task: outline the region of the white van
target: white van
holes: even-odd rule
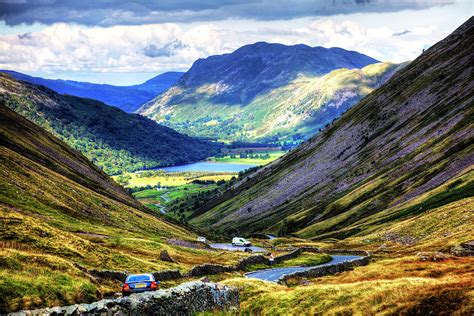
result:
[[[207,241],[205,237],[201,236],[200,235],[197,239],[198,242],[206,243]]]
[[[241,246],[246,247],[251,246],[251,243],[247,240],[241,237],[234,237],[232,240],[232,245],[235,246]]]

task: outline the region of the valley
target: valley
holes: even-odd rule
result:
[[[130,191],[137,200],[148,207],[172,218],[184,221],[190,214],[191,209],[196,205],[202,203],[201,197],[208,199],[231,186],[244,173],[263,166],[280,157],[285,153],[281,148],[255,147],[247,148],[223,148],[217,156],[209,157],[206,161],[151,170],[138,171],[133,173],[126,173],[112,178]]]
[[[0,72],[0,314],[25,315],[185,314],[189,315],[474,315],[474,83],[473,68],[474,16],[470,18],[448,36],[418,53],[411,62],[382,62],[359,52],[340,48],[258,42],[231,49],[206,51],[207,57],[197,59],[197,47],[189,44],[195,36],[209,46],[202,33],[209,32],[212,41],[219,39],[221,29],[210,27],[194,30],[170,24],[162,31],[151,24],[115,43],[111,40],[113,66],[123,71],[145,62],[146,69],[172,62],[176,53],[180,64],[193,56],[194,64],[185,72],[167,72],[140,85],[123,87],[32,77],[16,72]],[[78,40],[91,32],[113,39],[129,26],[117,25],[112,33],[101,33],[108,26],[100,25],[81,30],[75,25]],[[420,30],[392,33],[386,25],[375,34],[377,39],[388,31],[390,43],[429,32]],[[336,38],[358,31],[366,38],[374,34],[346,21]],[[126,56],[121,42],[133,37],[133,55]],[[24,33],[5,37],[27,43],[33,35]],[[310,31],[288,28],[278,36],[292,36]],[[151,28],[154,42],[137,36]],[[159,47],[157,36],[173,38],[172,42]],[[38,56],[58,62],[51,56],[39,51]],[[332,27],[326,20],[317,32]],[[136,282],[128,276],[138,274]]]

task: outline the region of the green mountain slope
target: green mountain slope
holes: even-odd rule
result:
[[[444,214],[447,222],[457,217],[465,219],[456,223],[468,226],[474,224],[474,219],[468,211],[473,209],[474,147],[473,142],[474,94],[473,65],[474,55],[471,44],[474,40],[474,17],[449,36],[432,47],[391,78],[388,82],[365,98],[322,132],[293,151],[249,176],[213,202],[195,212],[191,223],[200,227],[231,234],[236,232],[245,233],[265,231],[320,239],[362,236],[393,227],[412,227],[406,230],[414,234],[416,224],[396,225],[402,221],[412,220],[419,216],[424,216],[426,234],[433,232],[452,234],[447,228],[453,222],[435,229],[436,217],[432,212]],[[458,237],[468,239],[470,232],[463,230]]]
[[[100,294],[101,285],[91,283],[88,277],[75,267],[73,263],[95,267],[128,269],[159,268],[159,264],[142,260],[125,249],[114,249],[104,240],[99,244],[89,241],[87,237],[115,236],[146,238],[158,241],[164,237],[189,238],[194,234],[156,217],[131,197],[117,184],[79,153],[49,133],[9,109],[2,103],[0,107],[0,262],[0,310],[15,309],[26,307],[94,299]]]
[[[172,269],[178,269],[185,272],[195,265],[207,262],[226,264],[235,264],[245,253],[224,253],[176,246],[169,239],[191,242],[196,238],[195,233],[165,220],[135,200],[122,188],[78,151],[73,149],[56,137],[5,106],[2,100],[0,104],[0,314],[25,309],[48,306],[57,306],[96,301],[120,290],[120,282],[104,279],[98,279],[85,272],[83,268],[100,270],[104,269],[140,273]],[[160,261],[160,252],[167,251],[176,262]]]
[[[304,45],[288,46],[274,44],[256,43],[242,48],[230,54],[210,57],[196,62],[190,70],[172,87],[143,106],[138,112],[174,129],[194,135],[225,140],[266,141],[286,141],[306,139],[344,112],[363,97],[382,84],[402,66],[388,63],[380,63],[369,57],[353,52],[336,49],[312,48]]]
[[[129,114],[95,100],[57,94],[47,88],[16,80],[8,75],[0,73],[0,98],[7,106],[56,135],[74,148],[79,150],[109,174],[115,174],[123,172],[195,161],[211,156],[217,150],[216,145],[189,137],[136,114]]]

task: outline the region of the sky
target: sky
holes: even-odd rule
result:
[[[47,78],[64,79],[121,85],[137,84],[166,71],[186,71],[195,60],[217,54],[229,53],[244,45],[262,41],[289,45],[306,44],[311,46],[338,47],[363,53],[381,61],[401,62],[415,59],[422,51],[448,35],[474,14],[474,0],[311,0],[199,0],[121,1],[101,0],[87,1],[65,0],[0,0],[0,69],[7,69]]]

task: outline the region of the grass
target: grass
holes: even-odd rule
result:
[[[380,63],[359,69],[339,69],[322,76],[301,76],[283,86],[257,96],[249,103],[239,107],[223,103],[216,102],[214,97],[216,90],[210,85],[205,85],[188,89],[177,88],[162,95],[162,100],[158,100],[145,114],[158,121],[186,134],[204,137],[216,137],[221,140],[273,140],[293,142],[298,142],[317,132],[322,127],[370,92],[397,69],[398,65],[387,63]],[[170,105],[165,103],[181,94],[186,94],[189,98],[184,101]],[[163,105],[171,110],[172,114],[164,116],[158,111]],[[349,92],[351,97],[341,103],[341,95]],[[255,161],[259,166],[261,161]]]
[[[472,258],[452,259],[442,262],[421,262],[417,257],[406,257],[398,259],[381,259],[367,266],[359,267],[354,270],[327,277],[304,281],[304,285],[296,285],[289,288],[285,286],[257,280],[238,278],[224,280],[223,284],[238,287],[242,314],[283,315],[298,315],[321,314],[329,315],[342,314],[370,315],[379,314],[425,314],[431,312],[453,314],[468,314],[474,310],[474,271]]]
[[[176,225],[159,217],[130,196],[127,192],[78,152],[70,148],[64,143],[7,108],[0,106],[0,137],[2,141],[0,148],[0,313],[17,310],[98,300],[119,290],[119,282],[96,282],[78,268],[75,264],[91,269],[104,269],[135,272],[149,272],[172,268],[188,271],[193,265],[209,262],[225,264],[234,264],[248,253],[221,252],[179,247],[168,243],[169,238],[194,242],[197,235],[194,231]],[[177,263],[158,260],[161,250],[167,250]],[[150,192],[140,194],[150,197]]]
[[[285,151],[278,150],[276,151],[266,151],[263,153],[268,153],[270,157],[265,159],[255,158],[240,158],[237,154],[235,158],[231,158],[230,154],[224,157],[218,157],[220,158],[214,157],[210,158],[211,161],[214,161],[222,163],[235,163],[240,164],[261,165],[265,165],[275,160],[280,157],[286,153]],[[261,153],[255,153],[258,154],[263,154]]]
[[[142,173],[131,173],[125,174],[131,177],[130,178],[125,186],[126,187],[145,187],[149,185],[153,186],[160,185],[163,187],[176,187],[185,185],[190,183],[194,180],[212,180],[216,181],[221,180],[229,180],[233,177],[237,176],[237,173],[225,172],[226,173],[204,172],[166,172],[158,175],[149,176],[145,177],[140,176]],[[117,176],[112,177],[117,180],[118,176]]]
[[[246,271],[248,272],[262,269],[275,268],[283,267],[304,266],[316,266],[328,262],[333,258],[327,254],[304,253],[296,258],[290,259],[277,264],[274,264],[270,266],[262,264],[257,264],[246,267]]]

